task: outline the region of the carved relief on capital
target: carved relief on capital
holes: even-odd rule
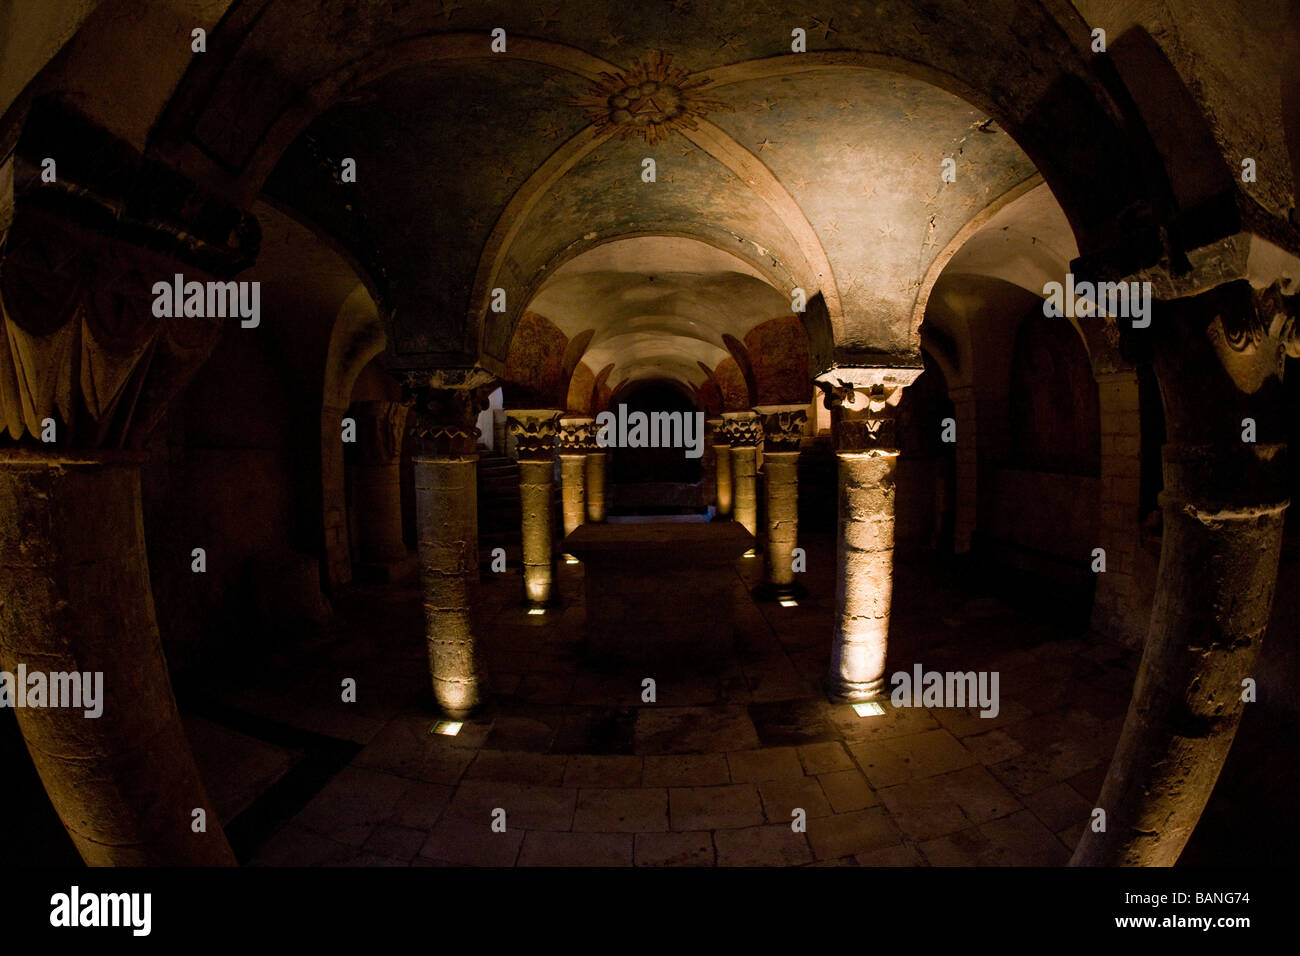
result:
[[[538,461],[553,460],[556,450],[557,437],[559,430],[559,411],[540,411],[518,412],[507,410],[507,426],[509,434],[515,439],[518,457],[523,460],[533,460]]]
[[[190,317],[168,318],[153,315],[153,284],[185,268],[153,252],[91,234],[45,213],[28,210],[20,214],[0,265],[0,320],[5,332],[0,346],[0,422],[12,439],[41,435],[45,419],[56,421],[56,447],[141,447],[166,412],[168,404],[210,354],[222,332],[219,320]]]
[[[446,389],[422,387],[408,390],[413,406],[408,418],[407,438],[414,442],[413,453],[419,457],[443,459],[469,459],[477,457],[477,440],[480,434],[476,424],[477,416],[487,405],[486,388]]]
[[[563,419],[559,421],[557,446],[559,454],[586,454],[596,449],[596,432],[594,420],[589,418],[580,418],[576,419]]]
[[[1278,282],[1262,289],[1250,289],[1249,302],[1241,301],[1238,308],[1232,299],[1227,299],[1206,328],[1206,334],[1220,361],[1237,387],[1246,394],[1255,394],[1270,377],[1282,378],[1286,356],[1300,357],[1300,336],[1294,312],[1294,300],[1284,295]]]
[[[750,412],[729,413],[724,413],[719,444],[724,444],[734,448],[758,447],[763,442],[763,425],[756,413]]]
[[[896,428],[896,412],[903,393],[903,386],[876,384],[856,388],[851,385],[827,388],[825,383],[817,383],[824,388],[826,406],[832,413],[832,430],[836,452],[883,451],[897,449]]]
[[[804,407],[788,408],[756,409],[761,418],[765,450],[772,452],[797,452],[802,441],[807,420],[807,411]]]

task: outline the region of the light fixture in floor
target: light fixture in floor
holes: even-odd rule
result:
[[[580,563],[579,559],[575,557],[570,555],[566,555],[564,559],[564,563],[569,565],[576,564]]]
[[[794,607],[798,606],[797,600],[789,598],[784,598],[779,600],[779,605],[783,607]]]
[[[545,608],[540,608],[535,607],[533,608],[529,608],[528,613],[530,615],[541,615],[545,613]]]
[[[752,558],[757,557],[757,553],[755,549],[748,549],[741,557],[748,558]]]
[[[456,736],[463,726],[463,722],[453,721],[437,721],[431,730],[431,733],[450,736]]]
[[[881,716],[885,714],[885,710],[879,703],[872,701],[865,702],[854,704],[853,708],[859,717],[877,716]]]

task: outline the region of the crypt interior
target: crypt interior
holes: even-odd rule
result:
[[[1298,478],[1285,453],[1298,424],[1296,284],[1300,277],[1300,5],[1292,0],[1003,0],[520,2],[497,0],[19,0],[0,9],[0,671],[103,673],[103,715],[36,705],[0,707],[7,859],[18,866],[797,866],[1197,866],[1298,861],[1300,530],[1287,508]],[[896,698],[894,674],[996,674],[996,706]],[[1136,283],[1127,311],[1045,308],[1051,283]],[[645,447],[607,422],[640,414],[684,425],[667,447]]]

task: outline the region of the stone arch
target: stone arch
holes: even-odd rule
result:
[[[1160,184],[1163,167],[1149,160],[1155,152],[1142,124],[1133,122],[1131,105],[1119,74],[1089,57],[1087,26],[1074,10],[1032,6],[1016,11],[1019,20],[1045,38],[1042,51],[1028,52],[970,21],[959,30],[929,28],[926,44],[917,50],[904,22],[852,43],[860,49],[810,52],[799,57],[769,56],[723,66],[706,66],[692,76],[711,90],[757,78],[851,70],[891,71],[926,82],[984,110],[1009,132],[1059,194],[1073,225],[1087,234],[1081,245],[1090,250],[1118,243],[1138,258],[1155,250],[1157,210],[1170,192]],[[284,148],[320,111],[391,72],[416,64],[484,60],[482,34],[457,32],[394,37],[381,48],[348,58],[349,43],[341,40],[297,97],[257,111],[263,126],[239,135],[253,143],[236,175],[245,191],[262,181]],[[755,156],[706,119],[685,135],[762,193],[777,217],[791,226],[818,282],[825,301],[838,345],[852,347],[843,332],[838,290],[824,251],[797,204]],[[524,188],[515,193],[485,248],[471,297],[471,313],[476,313],[513,227],[533,200],[606,135],[589,126],[555,152]],[[191,68],[169,109],[158,144],[181,152],[186,131],[201,127],[205,111],[215,110],[231,84],[221,84],[223,65],[205,63]],[[619,67],[572,47],[530,37],[526,33],[513,36],[504,56],[541,63],[590,80]],[[959,77],[947,65],[972,43],[971,31],[990,48],[989,66]],[[222,34],[254,33],[262,26],[240,15],[223,24]],[[1064,136],[1054,117],[1068,109],[1083,128]],[[1142,172],[1143,182],[1097,174],[1111,169]],[[1104,197],[1088,184],[1098,178],[1108,183]],[[495,360],[489,349],[484,360],[489,368]],[[431,16],[427,28],[438,29]]]
[[[636,230],[600,237],[585,246],[572,245],[551,260],[517,300],[524,304],[516,311],[509,307],[505,313],[486,313],[480,336],[480,354],[486,366],[497,362],[493,351],[501,343],[509,343],[525,309],[531,305],[548,280],[567,264],[600,247],[624,241],[651,238],[682,239],[700,243],[729,255],[735,255],[734,250],[725,247],[710,236],[673,229]],[[809,308],[802,316],[809,337],[818,341],[830,339],[830,316],[819,292],[815,299],[821,308]],[[780,276],[773,270],[748,259],[739,259],[745,266],[759,273],[765,283],[784,296]],[[485,293],[487,288],[485,279],[482,287]],[[502,316],[499,320],[493,319],[494,314]]]
[[[713,379],[717,383],[721,396],[723,411],[750,411],[755,403],[744,374],[734,358],[726,358],[713,371]]]
[[[723,342],[740,372],[743,377],[747,392],[750,406],[758,404],[758,387],[755,373],[748,349],[745,344],[729,334],[723,334]]]

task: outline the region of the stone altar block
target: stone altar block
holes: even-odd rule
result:
[[[588,653],[598,660],[670,664],[676,662],[718,662],[733,651],[734,591],[739,584],[733,562],[756,544],[753,536],[738,523],[647,523],[585,524],[564,539],[564,549],[584,562]]]

